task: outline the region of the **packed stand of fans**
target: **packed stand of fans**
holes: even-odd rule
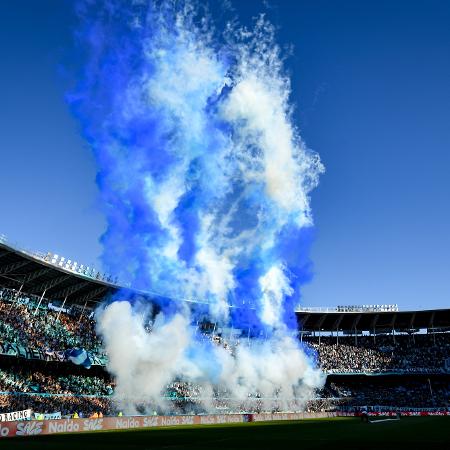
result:
[[[59,396],[48,396],[20,394],[0,394],[0,412],[21,411],[19,410],[31,409],[40,413],[49,413],[60,412],[63,417],[73,416],[75,413],[80,417],[89,417],[96,413],[102,413],[102,415],[115,415],[117,412],[112,403],[110,398],[104,397],[89,397]]]
[[[339,337],[339,343],[335,337],[322,336],[319,344],[319,338],[306,338],[302,341],[317,351],[318,363],[326,373],[375,373],[390,372],[413,373],[446,373],[445,362],[450,356],[450,333],[442,333],[437,335],[418,334],[413,337],[405,335],[398,335],[394,338],[389,335],[377,336],[375,341],[371,336],[358,337],[356,344],[354,337]]]
[[[76,413],[90,416],[95,410],[105,415],[116,413],[111,398],[114,388],[114,383],[104,369],[98,367],[89,371],[66,362],[57,363],[31,362],[5,356],[0,364],[0,412],[31,408],[41,412],[61,411],[63,415]],[[371,337],[358,337],[357,344],[353,337],[340,337],[338,344],[335,337],[321,337],[320,344],[317,337],[304,338],[303,343],[316,352],[318,364],[328,373],[380,373],[392,371],[414,374],[444,372],[444,361],[450,357],[450,333],[431,335],[397,336],[377,336],[376,341]],[[101,352],[101,342],[95,333],[95,323],[89,317],[51,310],[44,302],[38,306],[38,299],[6,289],[0,289],[0,341],[31,347],[54,350],[81,347],[93,352]],[[408,381],[398,385],[384,385],[381,379],[379,385],[364,380],[328,383],[326,388],[304,406],[307,411],[322,411],[334,408],[338,405],[378,404],[417,405],[448,405],[449,385],[444,383],[438,384]],[[218,413],[240,413],[249,412],[298,410],[299,406],[295,401],[285,404],[263,398],[256,393],[248,396],[245,401],[233,399],[227,391],[217,388],[206,390],[199,385],[178,380],[168,385],[166,391],[161,394],[177,413],[204,413],[204,405]],[[214,327],[208,330],[198,329],[203,337],[233,353],[236,345],[246,345],[245,341],[229,343]],[[142,405],[141,412],[150,412],[146,405]]]
[[[14,290],[4,289],[0,291],[0,340],[10,343],[18,344],[22,346],[55,350],[64,350],[68,348],[81,347],[94,352],[101,352],[101,342],[95,332],[95,321],[85,316],[75,317],[68,313],[59,314],[55,311],[51,310],[44,304],[39,305],[39,300],[23,295],[19,295]]]
[[[450,406],[450,384],[448,380],[431,380],[425,377],[416,378],[412,379],[410,376],[400,377],[385,379],[375,379],[367,380],[367,378],[355,379],[344,381],[335,379],[328,384],[328,395],[339,401],[336,404],[343,406],[387,406],[424,408],[429,407],[446,407]]]
[[[4,392],[43,393],[77,395],[86,395],[107,396],[112,394],[114,389],[114,384],[109,378],[104,370],[102,376],[90,376],[78,374],[60,373],[55,369],[50,372],[43,367],[40,371],[37,363],[33,369],[21,367],[23,365],[15,364],[8,367],[0,367],[0,391]]]

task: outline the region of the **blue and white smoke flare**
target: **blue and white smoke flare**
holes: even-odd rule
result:
[[[78,37],[87,59],[81,80],[71,102],[95,154],[98,166],[98,183],[106,209],[108,228],[102,238],[104,248],[103,261],[107,269],[134,288],[158,293],[165,298],[198,300],[208,304],[208,319],[243,330],[253,339],[263,335],[274,343],[290,339],[289,346],[301,352],[289,331],[297,328],[293,306],[299,303],[300,285],[310,278],[308,252],[312,231],[309,193],[316,186],[323,167],[317,154],[305,147],[292,120],[289,78],[285,75],[279,49],[274,40],[274,28],[261,16],[251,31],[229,24],[220,37],[205,14],[201,14],[195,3],[164,1],[107,1],[100,7],[94,2],[82,2],[77,9],[82,19]],[[188,316],[184,301],[180,300],[168,311],[165,304],[161,304],[166,323],[175,315]],[[100,316],[100,325],[110,357],[117,354],[108,345],[108,330],[104,323],[112,320],[107,309]],[[261,367],[257,370],[258,348],[263,352],[261,344],[244,357],[253,362],[253,370],[262,374]],[[296,384],[303,376],[293,368],[288,383]],[[221,359],[217,364],[222,372],[232,364]],[[182,341],[187,353],[193,336]],[[116,334],[118,324],[113,320]]]

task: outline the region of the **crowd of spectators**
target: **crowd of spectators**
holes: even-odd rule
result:
[[[302,341],[314,349],[317,353],[318,363],[323,370],[328,373],[379,373],[388,372],[415,373],[442,373],[446,371],[445,362],[450,356],[450,333],[432,334],[418,334],[413,337],[406,335],[398,335],[394,338],[389,335],[377,336],[375,341],[371,336],[358,337],[356,343],[354,337],[339,337],[338,343],[336,337],[322,336],[319,341],[319,337],[309,337]]]
[[[77,395],[96,395],[100,396],[113,394],[114,384],[109,378],[105,372],[105,377],[73,374],[58,374],[53,371],[46,370],[45,372],[36,369],[31,371],[17,365],[6,368],[0,368],[0,392],[7,392],[42,393]]]
[[[114,406],[109,397],[81,396],[60,395],[56,396],[47,396],[34,394],[14,393],[4,394],[3,392],[0,396],[0,412],[20,411],[26,409],[31,409],[35,412],[44,413],[42,414],[50,413],[61,412],[62,416],[71,416],[76,413],[80,417],[89,417],[94,413],[100,412],[104,415],[116,415],[117,411]]]
[[[39,300],[23,295],[19,295],[14,291],[4,288],[0,293],[0,340],[5,342],[18,344],[27,347],[56,350],[63,350],[74,347],[81,347],[94,352],[99,352],[101,348],[101,342],[95,332],[95,322],[85,315],[76,317],[67,312],[60,313],[49,309],[45,303],[39,304]]]
[[[338,404],[342,406],[386,406],[409,407],[441,407],[450,405],[450,383],[444,380],[416,379],[411,379],[411,377],[400,377],[400,379],[362,379],[342,381],[335,380],[329,384],[329,391]]]
[[[449,403],[449,384],[428,382],[408,380],[397,384],[365,380],[328,383],[324,391],[305,404],[294,401],[288,403],[264,398],[256,393],[250,394],[244,400],[233,399],[231,393],[217,387],[207,388],[180,380],[170,383],[161,395],[162,399],[171,404],[173,412],[184,413],[199,413],[205,411],[205,407],[218,413],[297,410],[304,407],[309,411],[322,411],[341,405],[388,405],[393,402],[398,406],[441,406]],[[51,412],[60,411],[64,414],[82,413],[86,417],[94,411],[107,415],[115,412],[111,398],[115,383],[101,367],[89,372],[66,362],[59,363],[40,361],[32,362],[22,359],[19,363],[10,361],[6,363],[0,362],[0,412],[32,408],[40,412]],[[346,337],[325,336],[304,338],[302,342],[316,354],[318,365],[329,374],[353,374],[394,372],[405,374],[436,374],[445,373],[445,362],[450,360],[450,332],[432,335],[398,336],[377,336],[375,341],[372,336]],[[50,309],[44,301],[39,306],[39,299],[7,289],[0,289],[0,341],[16,344],[26,347],[57,351],[75,347],[82,347],[97,354],[102,352],[102,344],[95,332],[95,322],[88,316]],[[214,326],[210,331],[198,329],[203,338],[233,353],[239,341],[231,343],[217,333]]]

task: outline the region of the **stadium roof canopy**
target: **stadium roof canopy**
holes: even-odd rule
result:
[[[27,251],[11,245],[0,239],[0,286],[6,287],[53,301],[61,302],[66,300],[68,305],[73,304],[90,307],[94,306],[110,295],[115,293],[123,287],[97,272],[93,271],[81,270],[68,262],[59,260],[55,263],[46,255]],[[337,311],[309,308],[311,309],[297,311],[297,317],[301,329],[306,332],[343,330],[352,332],[356,330],[363,331],[402,329],[433,328],[450,328],[450,309],[440,310],[410,311],[369,311],[365,310]],[[149,298],[155,298],[154,294],[148,293]]]
[[[0,285],[26,293],[44,297],[49,300],[63,301],[67,298],[67,303],[85,305],[94,304],[102,300],[109,294],[116,292],[120,287],[111,282],[96,278],[96,276],[86,275],[62,266],[57,265],[45,260],[45,255],[18,249],[0,241]]]
[[[357,331],[382,332],[390,330],[405,330],[446,328],[450,328],[450,309],[436,309],[432,310],[396,311],[354,311],[344,312],[298,311],[297,316],[300,329],[307,332],[328,331],[342,331],[353,332]]]

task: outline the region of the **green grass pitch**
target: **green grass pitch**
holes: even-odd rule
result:
[[[290,449],[294,450],[327,449],[363,450],[414,449],[428,450],[437,449],[450,449],[450,417],[419,417],[415,418],[403,418],[399,421],[395,421],[372,424],[361,423],[358,418],[343,418],[308,420],[289,422],[275,422],[206,426],[192,426],[106,432],[11,438],[0,440],[0,449],[86,450],[90,449],[101,450],[132,449],[149,450],[158,449],[175,450],[179,449],[200,450],[263,450],[267,449],[280,450]]]

